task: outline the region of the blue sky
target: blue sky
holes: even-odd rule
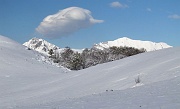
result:
[[[117,39],[125,36],[131,38],[131,39],[146,40],[157,42],[164,42],[170,45],[175,46],[180,46],[180,0],[0,0],[0,34],[8,37],[20,43],[23,43],[34,37],[42,38],[60,47],[64,47],[68,46],[72,48],[89,48],[93,46],[93,44]],[[103,22],[94,23],[90,26],[84,27],[79,28],[81,29],[76,29],[71,33],[62,37],[50,38],[39,34],[36,29],[45,18],[50,15],[53,15],[59,12],[59,10],[63,10],[70,7],[77,7],[91,11],[91,16],[96,20],[103,20]],[[54,26],[58,28],[58,25]]]

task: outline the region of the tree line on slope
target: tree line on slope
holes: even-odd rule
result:
[[[72,70],[79,70],[84,69],[89,67],[94,66],[98,64],[104,63],[112,61],[117,60],[130,56],[145,52],[146,52],[146,50],[142,48],[143,49],[138,49],[131,47],[118,47],[114,46],[107,49],[102,50],[94,48],[88,49],[87,48],[82,51],[82,53],[74,52],[70,47],[66,47],[61,53],[54,51],[51,48],[48,52],[50,56],[49,56],[53,61],[55,63],[61,64],[60,65]]]

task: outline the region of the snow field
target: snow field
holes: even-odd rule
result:
[[[122,109],[170,109],[168,108],[177,109],[180,107],[180,58],[180,48],[170,48],[162,50],[140,54],[135,56],[133,56],[116,61],[94,66],[80,71],[68,71],[65,69],[53,66],[43,61],[40,54],[34,51],[25,49],[25,47],[5,37],[0,36],[0,108],[5,109]],[[141,81],[138,85],[134,82],[138,75]]]

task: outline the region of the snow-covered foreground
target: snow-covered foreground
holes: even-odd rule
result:
[[[53,66],[44,62],[43,61],[38,53],[31,50],[26,50],[25,47],[5,37],[0,36],[0,109],[176,109],[180,108],[180,48],[172,48],[151,52],[141,54],[120,60],[99,65],[84,70],[76,71],[67,71],[64,69]],[[141,81],[140,83],[136,84],[135,79],[139,77]]]

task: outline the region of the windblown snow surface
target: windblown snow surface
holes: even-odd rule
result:
[[[179,109],[180,107],[180,48],[170,48],[157,51],[149,52],[126,58],[120,60],[99,65],[78,71],[67,71],[64,69],[53,66],[43,61],[37,52],[30,50],[26,50],[25,47],[5,37],[0,36],[0,109]],[[141,79],[140,83],[136,84],[135,79],[139,77]]]

